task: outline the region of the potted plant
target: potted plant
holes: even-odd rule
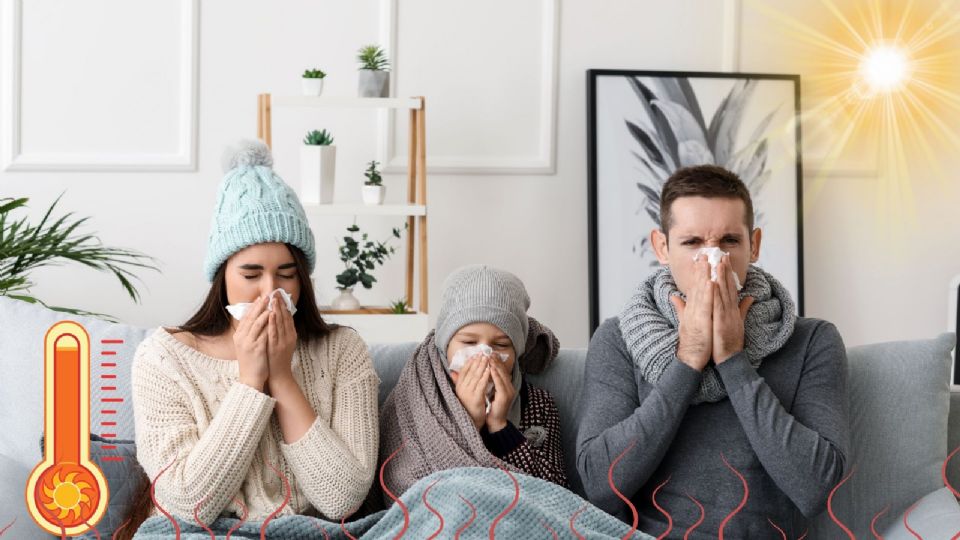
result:
[[[357,58],[361,65],[359,71],[359,97],[389,97],[389,62],[383,49],[375,45],[368,45],[361,48],[358,52]]]
[[[406,298],[401,298],[392,302],[391,302],[389,307],[392,314],[409,314],[410,310]]]
[[[133,273],[134,269],[158,270],[152,257],[131,250],[104,246],[96,235],[78,232],[78,228],[86,222],[88,218],[75,219],[72,212],[55,219],[51,216],[62,194],[49,207],[38,224],[30,224],[25,216],[15,220],[13,214],[27,206],[28,198],[0,198],[0,295],[31,303],[38,303],[54,311],[71,314],[92,316],[116,323],[115,317],[79,309],[50,305],[32,295],[31,290],[34,285],[30,273],[38,268],[72,262],[113,274],[133,301],[139,303],[140,295],[132,280],[143,281]]]
[[[345,264],[345,270],[336,276],[337,288],[340,292],[339,296],[333,300],[331,307],[336,310],[352,310],[360,308],[360,303],[352,293],[356,284],[360,283],[365,289],[371,289],[376,280],[371,272],[379,265],[383,265],[386,260],[395,253],[396,247],[387,245],[392,239],[401,237],[401,229],[393,228],[391,237],[381,242],[375,242],[369,239],[368,233],[362,233],[360,241],[355,239],[355,235],[360,232],[360,228],[355,223],[346,229],[351,234],[343,237],[343,244],[339,245],[340,260]],[[407,228],[405,223],[403,230]]]
[[[367,178],[362,189],[362,198],[365,205],[381,205],[385,197],[385,186],[382,185],[382,178],[380,173],[377,169],[378,161],[370,161],[364,174]]]
[[[326,75],[321,69],[306,69],[302,76],[302,91],[305,96],[319,96],[322,94],[324,79]]]
[[[301,184],[300,197],[303,204],[329,204],[333,202],[335,179],[335,170],[336,148],[333,144],[334,139],[327,129],[309,131],[304,139],[300,154]]]

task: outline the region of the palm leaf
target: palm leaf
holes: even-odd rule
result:
[[[677,140],[668,121],[659,110],[653,107],[652,103],[657,97],[652,91],[637,78],[627,77],[628,81],[637,95],[647,117],[650,121],[656,133],[655,141],[668,159],[666,166],[671,171],[676,169],[678,161]]]
[[[756,86],[756,80],[741,80],[736,82],[715,112],[708,130],[708,146],[713,152],[717,165],[728,166],[729,161],[734,154],[737,136],[747,102]]]
[[[648,133],[641,127],[629,121],[625,121],[628,131],[646,152],[649,157],[656,163],[661,166],[665,165],[664,158],[662,153]]]

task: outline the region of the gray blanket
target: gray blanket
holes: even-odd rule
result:
[[[355,538],[370,539],[404,537],[412,539],[427,538],[439,532],[436,538],[452,538],[460,530],[460,538],[489,538],[491,534],[500,538],[551,538],[554,532],[561,538],[581,536],[589,539],[622,538],[630,532],[630,526],[598,509],[570,491],[549,482],[518,473],[508,473],[501,469],[470,467],[437,472],[418,481],[389,509],[343,525],[349,535],[338,524],[306,516],[285,516],[269,521],[265,537],[272,539],[312,540]],[[164,540],[176,537],[173,525],[164,517],[153,517],[144,522],[134,540]],[[181,540],[209,540],[212,535],[194,524],[180,522]],[[228,531],[239,524],[236,518],[218,518],[211,527],[217,539],[225,538]],[[230,538],[260,538],[260,523],[241,523]],[[635,531],[629,538],[648,539],[653,537]]]

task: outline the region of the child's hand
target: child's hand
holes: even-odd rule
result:
[[[490,380],[491,367],[487,358],[479,354],[468,359],[463,368],[453,379],[455,384],[455,393],[471,418],[478,431],[484,426],[486,414],[486,398],[485,393],[486,387]]]
[[[512,379],[506,368],[506,363],[498,360],[489,361],[491,374],[495,387],[495,392],[490,409],[485,421],[489,432],[496,432],[506,427],[507,415],[516,394],[516,390],[512,383]]]

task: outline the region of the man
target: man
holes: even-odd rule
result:
[[[680,169],[666,181],[661,196],[661,226],[649,236],[662,267],[642,283],[619,316],[606,320],[593,335],[587,356],[577,443],[577,465],[590,501],[630,524],[634,517],[624,497],[637,509],[640,530],[657,536],[671,529],[668,538],[717,538],[722,526],[726,538],[780,538],[778,527],[792,539],[804,534],[808,519],[823,511],[830,490],[842,479],[849,439],[844,401],[846,369],[845,347],[835,327],[826,321],[797,317],[789,293],[774,277],[754,265],[760,254],[761,230],[753,227],[754,210],[748,189],[735,174],[713,165]],[[718,248],[724,252],[712,278],[711,266],[700,248]]]

